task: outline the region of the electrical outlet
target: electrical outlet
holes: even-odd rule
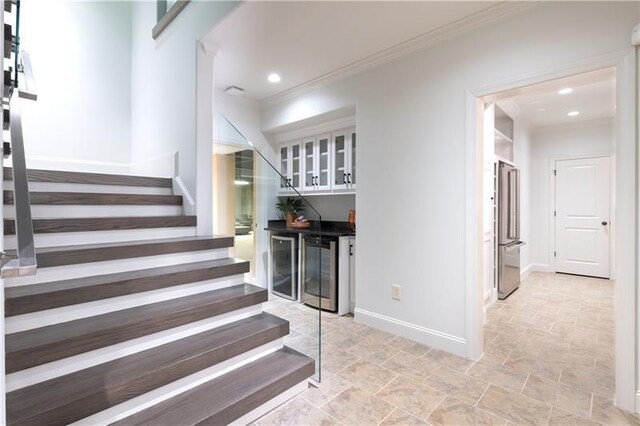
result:
[[[399,300],[401,299],[401,289],[400,285],[396,284],[392,284],[392,299]]]

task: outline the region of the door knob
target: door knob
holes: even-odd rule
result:
[[[604,226],[607,226],[608,224],[608,222],[607,221],[603,221],[600,223]]]

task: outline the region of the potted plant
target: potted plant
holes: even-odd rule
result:
[[[276,208],[281,212],[286,221],[286,226],[290,228],[297,217],[299,212],[304,212],[304,207],[302,199],[288,197],[283,200],[279,200],[276,204]]]

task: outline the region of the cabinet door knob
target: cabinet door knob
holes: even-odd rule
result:
[[[608,224],[608,222],[607,221],[603,221],[600,223],[604,226],[607,226]]]

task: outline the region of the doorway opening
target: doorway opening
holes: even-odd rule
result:
[[[616,67],[608,67],[491,93],[476,99],[477,122],[476,131],[481,149],[477,157],[478,206],[479,252],[482,274],[480,320],[483,325],[481,360],[469,372],[504,389],[551,408],[552,416],[575,416],[574,421],[592,420],[609,423],[630,414],[612,407],[618,390],[629,388],[628,383],[617,384],[616,380],[629,365],[617,365],[616,342],[629,337],[616,335],[615,295],[620,293],[616,279],[616,153],[627,142],[619,131]]]
[[[250,262],[250,272],[244,275],[246,282],[254,283],[255,275],[255,234],[256,212],[255,169],[254,150],[240,146],[217,144],[214,148],[213,169],[214,231],[214,235],[229,235],[234,237],[233,257]]]

